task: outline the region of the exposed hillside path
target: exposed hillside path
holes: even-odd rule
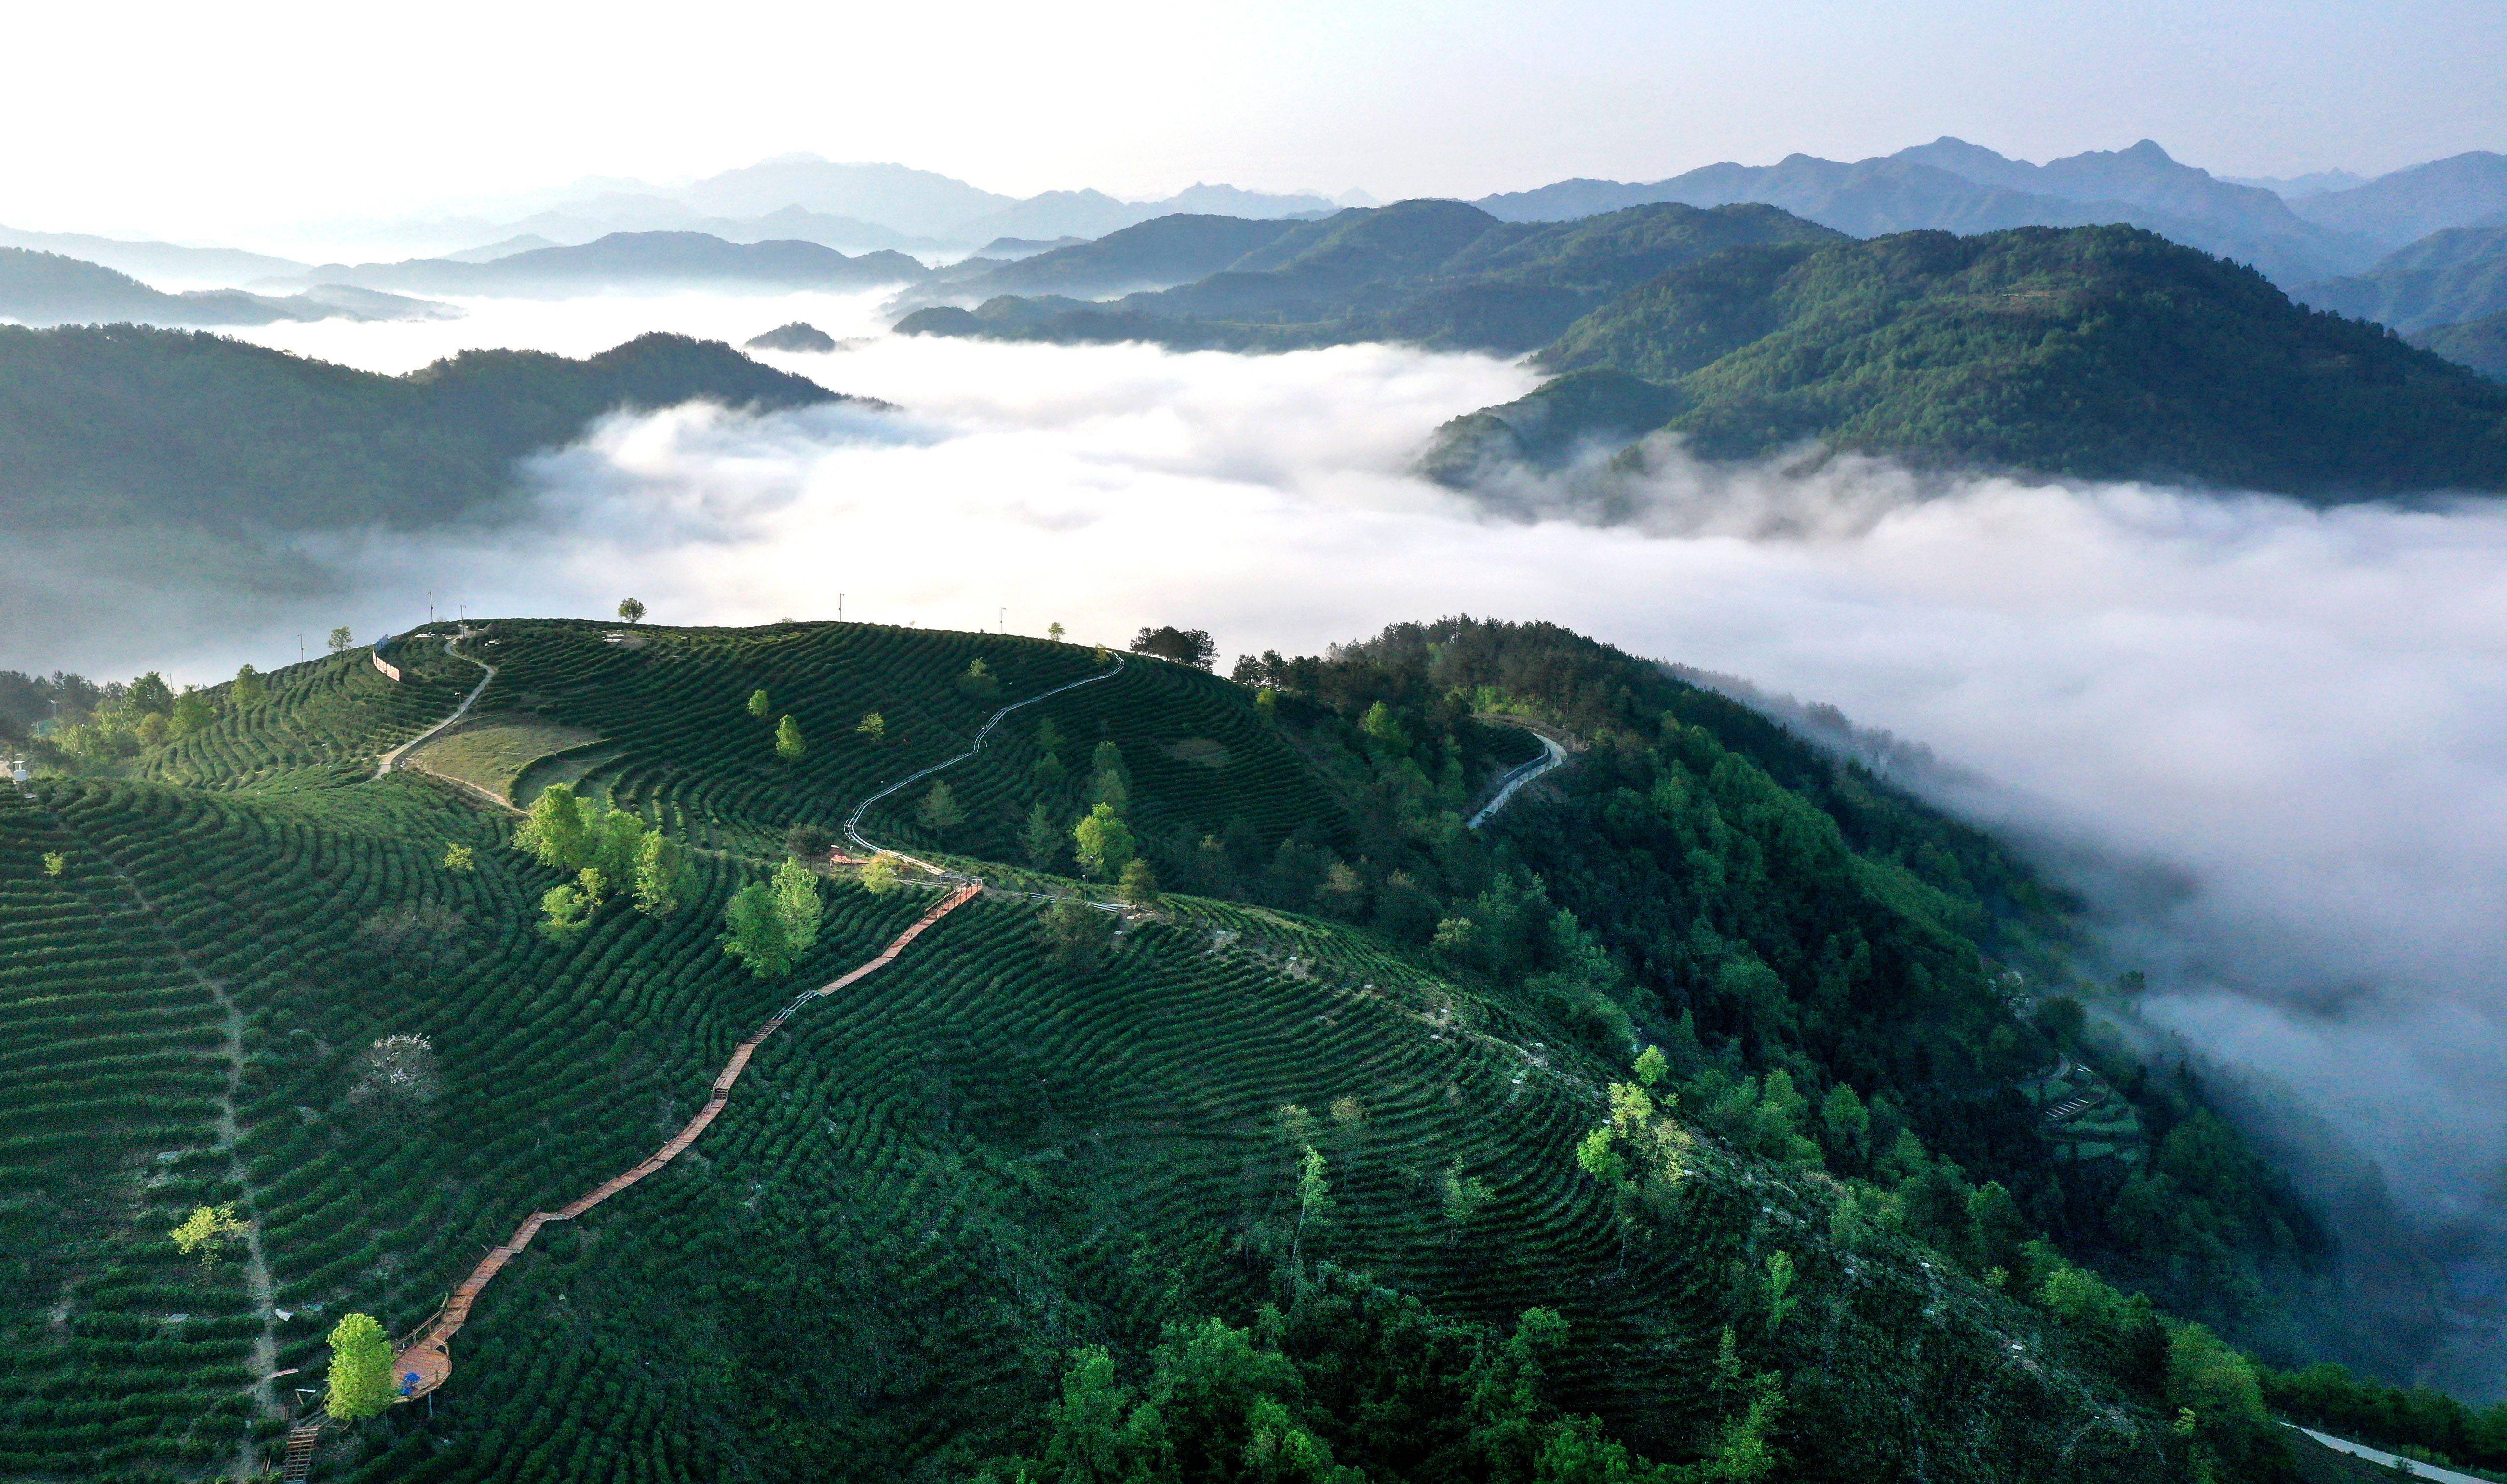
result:
[[[477,658],[459,653],[455,646],[471,634],[466,625],[445,639],[444,647],[447,654],[479,666],[485,672],[477,685],[449,715],[422,733],[388,751],[380,758],[376,777],[380,778],[387,776],[396,769],[404,756],[418,746],[442,733],[465,717],[497,674],[496,667]]]
[[[285,1416],[272,1384],[277,1378],[277,1292],[263,1239],[260,1214],[261,1194],[242,1152],[243,1127],[238,1112],[247,1062],[244,1016],[224,980],[204,972],[164,927],[162,913],[121,863],[44,803],[42,813],[69,842],[102,863],[139,911],[132,914],[173,962],[213,999],[219,1012],[217,1059],[224,1063],[224,1079],[213,1099],[215,1137],[208,1152],[225,1156],[225,1179],[236,1190],[243,1214],[244,1280],[259,1321],[245,1360],[252,1376],[250,1394],[265,1418],[276,1419]],[[250,1476],[260,1470],[260,1452],[249,1435],[238,1446],[236,1464],[239,1476]],[[101,916],[122,916],[96,908]]]
[[[438,1389],[451,1375],[450,1341],[465,1322],[479,1294],[509,1260],[526,1249],[547,1221],[575,1219],[613,1196],[660,1171],[696,1141],[725,1108],[732,1091],[759,1046],[810,1000],[842,990],[886,966],[926,930],[980,893],[983,884],[969,881],[954,889],[904,930],[876,957],[828,984],[798,995],[739,1045],[713,1082],[708,1102],[675,1134],[647,1158],[555,1212],[533,1212],[504,1244],[490,1250],[417,1334],[399,1341],[393,1372],[395,1391],[409,1386],[407,1400]]]
[[[848,815],[843,826],[844,835],[854,843],[875,852],[885,850],[864,838],[858,827],[868,809],[924,778],[971,758],[980,751],[994,730],[1010,713],[1078,688],[1111,679],[1124,672],[1127,657],[1115,653],[1111,670],[1070,682],[999,708],[975,732],[967,749],[889,784],[861,800]],[[935,873],[945,874],[940,867],[889,849],[887,852]]]
[[[936,874],[952,877],[961,883],[871,959],[834,981],[797,995],[738,1046],[712,1084],[708,1101],[680,1130],[644,1160],[555,1212],[534,1211],[504,1244],[490,1250],[425,1323],[394,1344],[393,1388],[406,1401],[439,1389],[452,1374],[451,1339],[463,1327],[481,1291],[552,1220],[571,1220],[659,1171],[693,1144],[722,1112],[736,1084],[760,1045],[810,1000],[841,991],[890,964],[922,933],[981,893],[985,883],[893,851],[888,851]],[[1112,669],[999,708],[978,730],[967,749],[888,785],[860,802],[846,818],[845,835],[867,850],[882,850],[861,836],[858,826],[868,807],[911,784],[977,754],[999,722],[1011,712],[1079,687],[1115,677],[1125,667],[1119,655]],[[493,676],[494,669],[475,660],[490,671],[454,715],[389,755],[383,771],[404,751],[458,719]]]
[[[1568,748],[1544,732],[1513,718],[1487,716],[1480,719],[1511,726],[1530,732],[1543,746],[1544,754],[1509,772],[1503,779],[1495,796],[1466,821],[1466,828],[1476,830],[1508,805],[1524,786],[1566,764],[1569,759]]]

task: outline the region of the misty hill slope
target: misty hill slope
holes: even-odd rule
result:
[[[2309,220],[2396,248],[2452,227],[2497,224],[2507,217],[2507,155],[2475,151],[2395,171],[2352,188],[2307,196],[2294,200],[2291,209]]]
[[[52,253],[0,246],[0,317],[32,326],[136,321],[171,327],[234,326],[338,317],[355,319],[410,319],[441,317],[455,311],[418,300],[362,290],[310,291],[281,298],[227,289],[167,294],[109,268]]]
[[[1173,214],[1131,226],[1092,240],[1062,245],[963,277],[952,275],[937,290],[956,300],[973,302],[1003,294],[1045,294],[1089,298],[1186,283],[1221,271],[1292,229],[1294,223],[1284,219],[1248,219],[1214,215]]]
[[[1196,184],[1161,201],[1127,201],[1092,189],[1049,191],[1023,199],[983,190],[948,176],[890,163],[840,163],[800,153],[772,159],[679,187],[636,186],[570,199],[550,211],[504,229],[592,235],[598,231],[700,230],[740,236],[797,236],[843,246],[893,247],[913,251],[949,243],[969,245],[1006,236],[1033,239],[1102,235],[1158,217],[1181,213],[1261,218],[1328,214],[1334,203],[1314,195],[1251,192],[1227,185]]]
[[[154,241],[117,239],[84,234],[30,232],[0,226],[0,245],[53,253],[106,267],[134,277],[167,279],[202,279],[240,284],[303,270],[304,266],[286,259],[234,249],[193,247]]]
[[[1129,295],[1098,307],[1058,299],[998,298],[971,311],[951,308],[924,309],[898,322],[899,332],[1071,343],[1144,340],[1184,348],[1282,349],[1371,340],[1396,340],[1438,347],[1520,352],[1542,344],[1608,297],[1671,266],[1741,243],[1833,240],[1835,234],[1763,206],[1708,209],[1656,204],[1567,224],[1508,224],[1459,201],[1414,200],[1296,224],[1219,271],[1174,289]]]
[[[278,530],[383,525],[406,528],[486,512],[513,488],[515,459],[575,439],[599,416],[621,408],[657,408],[699,399],[774,411],[837,400],[813,382],[761,365],[721,344],[656,333],[581,361],[537,352],[469,351],[400,378],[364,373],[201,333],[119,326],[40,331],[0,326],[0,464],[10,469],[12,527],[43,529],[132,522]]]
[[[2318,308],[2385,324],[2409,338],[2444,326],[2507,311],[2507,225],[2448,228],[2389,254],[2361,274],[2306,285],[2295,293],[2300,300]]]
[[[674,194],[689,206],[722,216],[756,216],[789,207],[878,223],[904,232],[932,236],[953,236],[961,224],[1015,204],[1015,199],[935,172],[888,163],[836,163],[808,154],[793,154],[720,172]]]
[[[576,1223],[550,1227],[485,1293],[434,1402],[325,1437],[324,1477],[365,1479],[964,1479],[989,1458],[1058,1479],[1055,1404],[1075,1348],[1104,1345],[1125,1386],[1177,1381],[1173,1421],[1232,1461],[1290,1417],[1371,1479],[1556,1481],[1564,1461],[1628,1446],[1702,1478],[1909,1479],[2269,1479],[2272,1450],[2242,1361],[2029,1243],[2038,1228],[2073,1249],[2230,1299],[2291,1239],[2252,1157],[2176,1083],[2146,1078],[2103,1153],[2071,1153],[2032,1098],[2059,1054],[2126,1079],[2129,1054],[2064,1015],[2015,1016],[2011,985],[2058,991],[2060,905],[1988,842],[1659,669],[1553,629],[1446,620],[1307,659],[1255,661],[1273,696],[1152,660],[1017,714],[962,773],[954,823],[909,795],[871,814],[875,836],[980,855],[1116,799],[1173,891],[1105,943],[1050,950],[1029,887],[1072,891],[1069,880],[987,863],[1009,890],[963,908],[874,979],[803,1008],[761,1053],[698,1151]],[[1103,670],[1085,646],[859,625],[673,631],[498,620],[470,642],[499,668],[484,703],[600,735],[564,771],[695,849],[678,911],[646,915],[615,896],[576,934],[538,932],[538,902],[563,876],[509,847],[511,821],[444,784],[355,769],[479,673],[425,634],[395,643],[396,687],[356,652],[279,672],[264,700],[217,687],[205,725],[134,760],[0,794],[0,1031],[48,1076],[13,1085],[16,1263],[0,1275],[0,1412],[11,1468],[63,1478],[226,1457],[248,1432],[250,1341],[272,1322],[279,1365],[319,1377],[321,1333],[345,1311],[406,1327],[519,1220],[635,1162],[701,1102],[732,1043],[796,993],[861,961],[931,899],[831,881],[820,938],[787,973],[757,979],[720,952],[725,900],[764,873],[788,823],[839,819],[872,782],[949,754],[995,707]],[[1483,838],[1456,818],[1530,740],[1473,711],[1534,715],[1593,744]],[[205,1269],[161,1237],[192,1205],[235,1200],[256,1218],[285,1321],[263,1320],[236,1258]],[[389,1032],[429,1037],[427,1096],[360,1073],[365,1048]],[[762,689],[808,742],[788,762],[745,700]],[[239,1172],[206,1133],[233,1066]],[[240,1049],[200,1032],[219,1009],[195,969],[236,1006]],[[2167,1213],[2138,1239],[2105,1212]],[[852,728],[874,706],[893,723],[884,742]],[[71,1381],[113,1412],[55,1403]]]
[[[1710,165],[1648,185],[1581,180],[1483,199],[1478,204],[1508,221],[1564,220],[1650,201],[1679,201],[1701,206],[1762,201],[1858,237],[1932,229],[1969,235],[2031,225],[2062,227],[2119,222],[2138,225],[2188,245],[2255,265],[2278,282],[2307,281],[2363,266],[2375,249],[2353,235],[2300,217],[2272,192],[2227,182],[2174,161],[2151,140],[2120,152],[2091,152],[2036,165],[1947,137],[1893,155],[1845,163],[1797,154],[1772,166]]]
[[[2507,398],[2498,387],[2367,325],[2297,307],[2256,273],[2129,228],[2025,229],[1966,238],[1926,232],[1823,248],[1776,247],[1737,250],[1672,271],[1593,312],[1540,354],[1551,371],[1604,370],[1643,380],[1677,395],[1681,410],[1660,424],[1708,458],[1751,457],[1809,442],[1937,464],[2000,467],[2089,478],[2149,478],[2274,490],[2332,501],[2419,490],[2507,489]],[[1449,423],[1430,460],[1444,477],[1469,482],[1481,465],[1533,453],[1516,428],[1528,406]],[[1567,449],[1576,437],[1550,428],[1546,448]],[[1566,394],[1564,384],[1526,399],[1535,406]]]
[[[941,239],[901,232],[878,223],[789,205],[753,216],[710,215],[666,196],[613,192],[569,201],[565,205],[502,223],[479,223],[478,235],[525,240],[525,247],[580,245],[616,233],[698,233],[744,244],[769,240],[801,240],[849,251],[931,251],[947,246]],[[477,250],[442,255],[454,261],[482,262],[509,254]]]
[[[2507,309],[2481,318],[2436,328],[2415,337],[2413,342],[2496,380],[2507,381]]]
[[[620,232],[581,245],[535,248],[477,263],[441,259],[414,260],[394,264],[328,265],[302,275],[309,284],[342,284],[365,288],[520,297],[567,297],[611,287],[707,283],[778,289],[871,287],[918,280],[928,272],[920,262],[895,251],[882,250],[852,257],[815,242],[781,240],[737,243],[697,232]]]

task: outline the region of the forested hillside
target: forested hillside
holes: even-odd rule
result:
[[[1326,1478],[1339,1480],[2277,1479],[2287,1465],[2252,1366],[2219,1341],[2318,1256],[2307,1219],[2182,1074],[2143,1066],[2086,1013],[2067,903],[1995,845],[1725,700],[1562,630],[1446,619],[1305,659],[1252,657],[1226,681],[1183,663],[1018,637],[817,624],[731,632],[509,621],[396,640],[388,679],[363,651],[179,696],[160,682],[64,692],[80,705],[158,716],[134,754],[36,752],[46,776],[0,798],[0,1045],[32,1074],[8,1084],[9,1264],[0,1273],[0,1473],[54,1478],[238,1466],[279,1437],[265,1367],[327,1386],[325,1336],[350,1313],[404,1333],[518,1223],[631,1167],[702,1104],[731,1047],[795,995],[860,962],[937,898],[916,870],[827,855],[862,799],[988,737],[980,750],[869,809],[863,833],[992,883],[880,972],[795,1009],[689,1154],[579,1219],[550,1226],[484,1290],[440,1393],[323,1434],[320,1477],[375,1480]],[[1478,831],[1462,820],[1534,745],[1537,728],[1573,755]],[[378,779],[373,761],[448,714],[492,666],[475,711]],[[1148,650],[1196,658],[1195,636],[1166,633]]]
[[[2507,311],[2507,225],[2447,229],[2394,252],[2355,276],[2332,278],[2302,287],[2297,297],[2315,307],[2387,325],[2407,336]]]
[[[2493,380],[2507,381],[2507,309],[2484,317],[2428,331],[2416,338],[2416,343]]]
[[[1061,343],[1145,341],[1181,348],[1275,350],[1373,340],[1400,341],[1442,348],[1520,352],[1540,345],[1607,298],[1673,266],[1740,244],[1835,240],[1837,235],[1766,206],[1693,207],[1657,203],[1564,224],[1508,224],[1460,201],[1421,199],[1296,223],[1194,282],[1092,306],[1058,297],[991,299],[972,311],[949,307],[921,309],[898,322],[899,332]]]
[[[1972,237],[1919,232],[1849,244],[1743,248],[1673,270],[1586,315],[1538,355],[1554,372],[1604,371],[1653,384],[1676,409],[1659,423],[1708,458],[1744,458],[1807,444],[1896,455],[1921,464],[2017,469],[2060,476],[2160,479],[2293,493],[2329,501],[2412,491],[2507,489],[2507,391],[2373,326],[2298,307],[2256,273],[2132,228],[2020,229]],[[1459,419],[1441,431],[1429,467],[1465,485],[1488,469],[1624,433],[1624,419],[1587,427],[1556,398],[1593,399],[1568,378],[1515,404]]]
[[[532,351],[472,350],[399,378],[351,370],[216,336],[127,325],[38,330],[0,325],[0,464],[9,470],[8,526],[40,529],[135,520],[226,529],[423,525],[482,511],[512,490],[516,458],[570,441],[605,413],[704,399],[775,411],[837,399],[810,380],[763,366],[719,344],[653,333],[581,361]]]
[[[1056,294],[1086,298],[1190,282],[1224,270],[1244,256],[1274,241],[1297,225],[1292,221],[1180,213],[1159,217],[1090,240],[1069,243],[1012,262],[991,264],[970,274],[950,269],[931,291],[968,304],[1004,294]]]

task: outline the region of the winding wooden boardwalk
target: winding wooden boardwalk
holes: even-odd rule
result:
[[[982,882],[969,881],[954,889],[903,931],[877,956],[830,983],[796,996],[738,1046],[714,1081],[708,1104],[649,1157],[555,1212],[533,1212],[504,1244],[490,1250],[428,1321],[397,1345],[393,1389],[409,1400],[442,1387],[452,1372],[451,1341],[466,1321],[481,1291],[514,1256],[524,1250],[547,1222],[573,1219],[662,1169],[696,1141],[725,1108],[732,1091],[758,1047],[808,1001],[848,987],[892,962],[920,934],[982,892]]]
[[[888,965],[924,931],[981,893],[985,884],[869,842],[860,832],[861,819],[872,806],[915,782],[974,756],[1008,714],[1080,687],[1111,679],[1124,671],[1126,659],[1116,654],[1110,669],[1000,707],[975,732],[966,749],[890,784],[860,801],[844,821],[844,835],[874,854],[886,853],[962,883],[869,960],[828,984],[797,995],[738,1046],[714,1081],[707,1104],[649,1157],[555,1212],[534,1211],[503,1245],[491,1249],[428,1321],[395,1342],[394,1390],[403,1401],[440,1389],[452,1373],[451,1340],[465,1323],[480,1293],[548,1222],[573,1219],[660,1170],[696,1141],[727,1105],[730,1094],[758,1047],[809,1000],[842,990]],[[446,642],[446,651],[479,666],[485,672],[479,684],[448,718],[383,756],[377,777],[387,775],[408,752],[462,718],[495,676],[495,668],[454,647],[472,633],[466,626]],[[292,1431],[285,1479],[304,1479],[322,1424],[318,1417]]]

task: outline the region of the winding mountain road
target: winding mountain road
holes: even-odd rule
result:
[[[407,753],[442,733],[465,717],[496,675],[496,668],[483,660],[460,653],[454,646],[470,636],[471,632],[464,625],[457,633],[446,638],[444,644],[446,653],[478,666],[485,671],[481,680],[452,713],[424,732],[383,754],[380,760],[376,778],[381,778],[394,771]]]
[[[965,750],[884,786],[861,800],[848,815],[842,827],[845,838],[867,851],[889,853],[936,875],[952,875],[939,866],[870,842],[860,832],[859,825],[869,808],[917,782],[976,755],[1001,721],[1012,712],[1076,689],[1114,678],[1125,670],[1126,656],[1115,654],[1113,667],[1105,672],[1081,678],[999,708],[976,732]]]
[[[1554,739],[1518,722],[1502,718],[1483,718],[1504,721],[1531,732],[1544,747],[1543,755],[1511,770],[1502,780],[1495,796],[1466,821],[1466,829],[1476,830],[1508,805],[1523,787],[1540,778],[1565,765],[1569,758],[1568,749]]]

